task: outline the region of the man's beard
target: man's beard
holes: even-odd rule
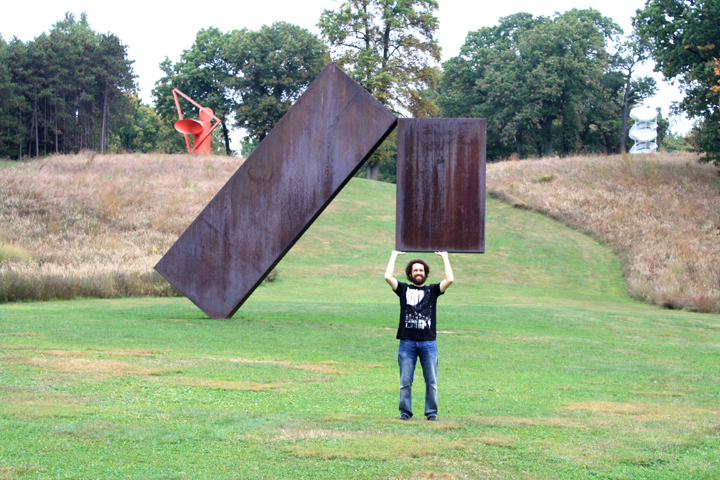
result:
[[[422,285],[425,281],[427,277],[423,275],[421,279],[418,282],[418,277],[415,276],[414,275],[412,280],[414,285],[418,286]]]

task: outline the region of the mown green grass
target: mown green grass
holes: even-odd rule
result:
[[[607,248],[540,216],[489,200],[486,255],[450,255],[457,281],[439,303],[440,422],[422,420],[423,382],[416,374],[415,418],[408,422],[397,421],[397,300],[382,277],[394,240],[394,186],[354,179],[280,264],[278,280],[260,287],[231,320],[209,320],[186,299],[157,298],[4,304],[0,310],[0,478],[344,478],[715,479],[720,468],[720,420],[717,402],[720,392],[720,316],[656,309],[627,299],[617,260]],[[433,255],[421,255],[432,264],[431,280],[440,278],[441,261]]]
[[[9,160],[0,160],[0,168],[3,168],[15,166],[19,164],[21,162]]]

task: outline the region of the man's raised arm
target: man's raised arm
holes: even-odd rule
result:
[[[440,284],[440,290],[443,294],[450,286],[454,281],[454,276],[450,264],[447,252],[435,252],[435,254],[440,256],[443,260],[445,273],[445,278]]]
[[[394,291],[397,290],[398,284],[398,280],[393,276],[394,271],[395,263],[398,256],[406,253],[393,250],[391,254],[390,260],[386,269],[385,276],[386,281],[391,287]]]

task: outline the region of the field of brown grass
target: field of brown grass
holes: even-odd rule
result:
[[[54,156],[0,169],[0,301],[25,299],[73,298],[79,296],[110,297],[140,295],[172,295],[178,292],[152,269],[155,264],[241,163],[242,159],[217,156],[209,157],[182,155],[98,155],[93,152],[84,152],[76,155]]]
[[[621,259],[629,293],[634,297],[663,307],[720,313],[720,178],[716,167],[699,162],[696,154],[675,152],[642,155],[589,156],[504,162],[488,166],[488,193],[515,206],[543,213],[587,234],[612,247]]]
[[[174,295],[179,293],[152,270],[155,263],[240,165],[243,159],[215,156],[163,155],[98,155],[90,151],[75,155],[55,156],[0,169],[0,301],[27,299],[72,298],[79,296],[110,297],[141,295]],[[720,312],[720,182],[716,167],[699,163],[695,154],[680,153],[660,154],[631,156],[591,156],[503,162],[488,165],[488,190],[491,195],[519,207],[546,214],[613,247],[622,260],[629,293],[636,298],[662,306],[706,312]]]

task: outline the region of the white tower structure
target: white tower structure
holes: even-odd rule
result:
[[[658,147],[656,142],[657,134],[657,124],[656,119],[658,114],[657,111],[648,106],[642,105],[632,109],[629,116],[636,121],[629,131],[629,137],[635,141],[634,145],[630,148],[630,153],[653,153]]]

